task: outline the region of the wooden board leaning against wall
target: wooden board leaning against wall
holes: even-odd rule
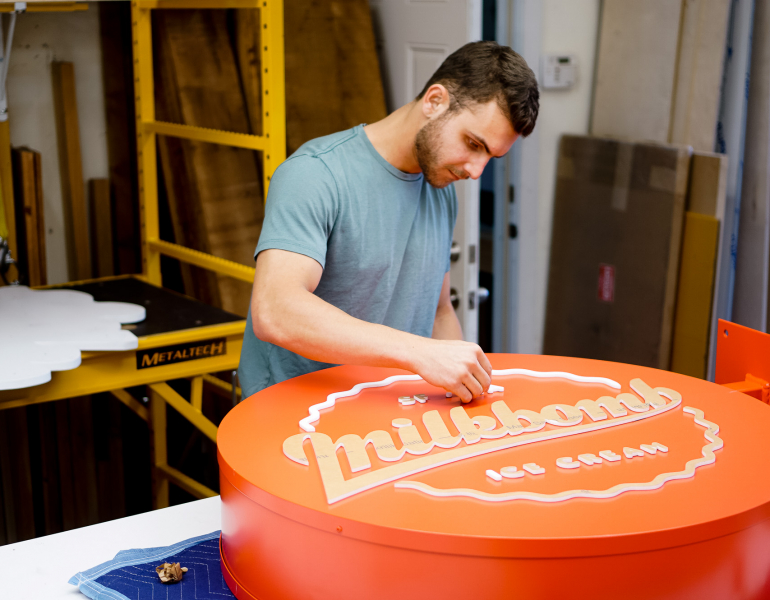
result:
[[[631,3],[620,0],[604,0],[602,11],[591,128],[592,135],[617,137],[637,141],[651,141],[691,145],[697,151],[710,152],[714,151],[720,87],[730,6],[729,0],[641,0]]]
[[[671,370],[695,377],[706,378],[707,374],[711,321],[714,299],[720,227],[724,220],[727,179],[727,156],[713,153],[696,152],[692,155],[684,228],[672,347]]]
[[[244,264],[251,264],[253,249],[261,227],[263,212],[260,159],[253,151],[214,144],[163,137],[159,137],[159,146],[163,177],[176,243]],[[154,15],[156,106],[158,120],[241,133],[252,133],[246,99],[243,95],[237,57],[231,45],[227,11],[175,10],[158,12]],[[183,266],[182,272],[186,290],[200,299],[234,313],[245,315],[249,304],[250,289],[248,284]]]
[[[664,369],[669,368],[686,191],[689,172],[690,153],[687,147],[625,142],[584,136],[564,135],[561,142],[557,173],[544,347],[544,353],[624,362]]]
[[[259,37],[260,17],[258,10],[214,11],[158,11],[155,21],[156,100],[158,120],[245,133],[262,134]],[[362,0],[347,3],[344,11],[338,10],[338,3],[328,1],[287,3],[285,9],[286,101],[288,155],[310,139],[385,117],[385,104],[368,3]],[[264,216],[260,153],[210,144],[159,137],[159,146],[164,184],[176,242],[251,266]],[[182,272],[187,293],[237,314],[246,315],[250,295],[249,285],[184,266]]]

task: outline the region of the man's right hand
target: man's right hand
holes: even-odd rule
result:
[[[274,249],[261,252],[258,257],[252,297],[251,313],[254,332],[257,337],[313,360],[331,363],[403,368],[418,374],[428,382],[456,395],[466,403],[489,388],[492,366],[479,346],[465,341],[425,338],[377,324],[370,323],[354,318],[313,294],[323,272],[319,263],[305,255]],[[447,301],[442,304],[456,324],[454,334],[461,335],[459,324],[449,301],[448,276],[445,283]]]
[[[411,348],[412,356],[408,368],[421,376],[426,382],[446,390],[457,396],[464,402],[469,402],[488,390],[491,382],[492,366],[481,348],[476,344],[458,340],[440,340],[422,338]]]

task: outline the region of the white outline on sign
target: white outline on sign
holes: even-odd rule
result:
[[[650,482],[638,484],[619,484],[603,491],[583,490],[573,490],[550,494],[521,491],[504,493],[491,493],[464,488],[446,489],[438,489],[422,482],[412,481],[395,482],[394,487],[401,489],[411,489],[436,497],[467,497],[490,502],[499,502],[517,500],[531,500],[541,502],[558,502],[576,498],[605,499],[612,498],[629,491],[649,491],[661,488],[668,481],[693,478],[696,468],[716,462],[714,451],[723,448],[724,442],[718,436],[719,426],[705,419],[703,411],[692,407],[684,407],[682,412],[694,415],[694,422],[698,425],[705,427],[704,438],[710,442],[702,448],[703,458],[694,459],[687,462],[683,471],[659,474]]]
[[[313,424],[320,420],[320,410],[334,407],[337,399],[354,396],[360,393],[363,389],[383,387],[399,381],[422,381],[422,377],[418,375],[395,375],[377,382],[359,383],[349,390],[330,394],[324,402],[310,406],[308,410],[309,416],[299,420],[299,427],[306,432],[315,432],[316,430]],[[513,369],[497,370],[492,370],[492,376],[512,376],[516,375],[537,378],[565,379],[581,383],[596,383],[608,386],[615,389],[621,389],[621,385],[616,381],[602,377],[588,377],[565,372],[545,372],[514,368]],[[499,386],[491,386],[490,393],[504,390]]]

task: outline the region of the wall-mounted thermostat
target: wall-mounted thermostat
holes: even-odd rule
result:
[[[571,87],[576,83],[577,69],[577,58],[573,55],[565,55],[549,54],[543,56],[542,63],[541,80],[542,88],[547,89],[566,89]]]

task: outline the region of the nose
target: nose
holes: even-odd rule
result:
[[[471,179],[475,180],[479,178],[482,174],[484,170],[489,159],[480,157],[475,160],[469,161],[464,165],[464,169],[468,174]]]

